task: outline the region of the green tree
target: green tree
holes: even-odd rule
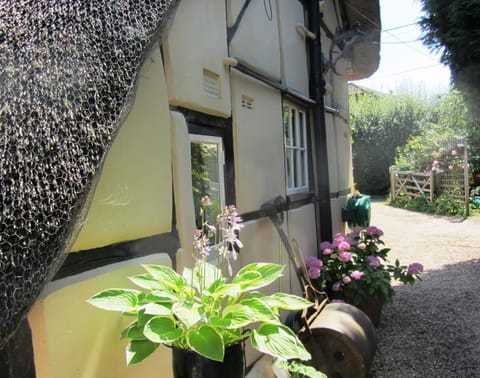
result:
[[[404,145],[410,136],[419,133],[426,114],[427,108],[424,101],[406,94],[394,96],[394,95],[379,96],[371,94],[366,94],[358,96],[353,96],[350,101],[350,109],[353,143],[352,149],[353,155],[354,177],[357,189],[368,194],[385,194],[389,188],[389,166],[394,164],[395,154],[398,147]]]
[[[441,61],[450,67],[454,84],[464,95],[466,100],[470,105],[470,109],[478,116],[480,112],[478,105],[480,98],[480,28],[478,24],[480,17],[480,0],[422,0],[424,15],[420,22],[423,32],[422,38],[425,45],[433,50],[442,52]]]
[[[429,105],[429,110],[424,118],[420,133],[411,136],[405,146],[399,146],[395,162],[397,168],[403,170],[415,170],[419,171],[430,170],[437,160],[436,168],[447,169],[450,165],[454,165],[458,158],[451,154],[458,141],[466,141],[468,146],[469,160],[471,171],[480,171],[480,121],[472,117],[467,108],[462,96],[453,89],[449,94],[438,98]]]

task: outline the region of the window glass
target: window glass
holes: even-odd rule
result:
[[[211,137],[196,135],[191,135],[191,156],[192,178],[192,187],[197,227],[201,227],[202,220],[200,212],[201,206],[201,201],[204,196],[208,196],[212,200],[212,205],[207,208],[206,219],[211,224],[215,224],[215,218],[219,211],[224,205],[224,191],[223,164],[224,160],[223,153],[223,148],[221,138]]]

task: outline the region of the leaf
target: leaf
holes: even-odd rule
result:
[[[197,331],[192,330],[187,333],[187,341],[190,348],[197,353],[209,359],[222,362],[224,358],[224,345],[223,341],[221,337],[215,330],[215,329],[207,325],[204,325]]]
[[[297,337],[288,327],[282,325],[270,324],[262,324],[257,330],[252,331],[251,342],[253,347],[263,353],[265,353],[281,359],[292,359],[297,358],[303,360],[310,360],[311,356]]]
[[[250,313],[251,318],[251,322],[261,321],[264,322],[276,323],[280,323],[279,317],[274,313],[272,309],[259,298],[248,298],[250,299],[245,299],[240,302],[241,305],[248,308]]]
[[[145,314],[161,316],[161,315],[166,316],[168,316],[172,314],[172,310],[162,305],[154,303],[150,303],[145,306]]]
[[[248,307],[238,304],[233,304],[235,305],[228,306],[223,310],[222,319],[218,318],[218,322],[215,317],[211,319],[211,324],[223,328],[227,328],[234,329],[241,328],[253,322],[252,313]]]
[[[146,338],[144,334],[143,333],[143,327],[139,327],[138,322],[133,322],[135,323],[130,324],[127,328],[122,331],[121,335],[121,339],[123,339],[127,338],[133,340],[146,340]]]
[[[284,267],[285,266],[277,264],[271,263],[253,263],[244,267],[238,272],[236,277],[231,281],[236,283],[235,278],[244,276],[247,272],[254,272],[260,274],[261,278],[257,280],[254,280],[243,289],[252,290],[257,289],[264,286],[268,285],[278,279],[282,274]]]
[[[127,312],[136,311],[139,298],[142,293],[140,291],[129,289],[109,289],[100,292],[96,294],[87,300],[87,302],[94,306],[105,310],[114,311]]]
[[[185,324],[186,328],[190,328],[201,319],[200,310],[199,312],[201,306],[199,304],[191,302],[178,302],[173,305],[172,310],[174,314],[181,322]]]
[[[167,290],[156,290],[146,295],[145,299],[150,302],[161,303],[165,305],[168,303],[173,303],[179,300],[180,296],[172,291],[171,291]]]
[[[212,295],[213,296],[229,296],[233,298],[236,298],[242,291],[241,285],[232,283],[226,284],[214,283],[208,290]]]
[[[283,293],[275,293],[275,294],[261,298],[261,300],[271,307],[280,308],[290,310],[299,310],[310,307],[313,303],[301,297],[294,295]]]
[[[148,290],[160,290],[165,289],[165,285],[164,285],[157,280],[153,278],[150,274],[139,274],[141,275],[131,276],[133,277],[128,277],[129,280],[138,286]]]
[[[173,342],[183,336],[184,332],[183,329],[178,327],[176,323],[172,318],[165,316],[153,317],[145,326],[143,334],[151,341],[157,343],[168,343]]]
[[[130,366],[142,361],[151,354],[157,349],[159,344],[155,344],[148,340],[131,340],[127,345],[126,351],[126,355],[127,365]]]
[[[252,287],[262,279],[262,275],[258,272],[252,271],[247,271],[245,272],[238,272],[236,276],[232,279],[232,283],[235,284],[239,284],[241,289],[241,290],[245,290],[250,287]]]
[[[143,266],[147,271],[149,273],[161,283],[170,288],[176,291],[181,291],[187,284],[186,280],[179,274],[169,267],[161,265],[149,264],[145,264],[141,266]]]

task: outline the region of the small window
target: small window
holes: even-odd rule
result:
[[[200,212],[201,206],[201,200],[204,196],[208,196],[212,200],[212,205],[207,208],[206,220],[211,224],[215,224],[215,219],[221,208],[225,205],[224,184],[224,156],[222,138],[209,136],[197,135],[190,135],[191,145],[192,187],[197,227],[200,228],[202,223]]]
[[[307,129],[307,116],[304,110],[288,103],[284,103],[283,110],[285,149],[285,165],[286,173],[287,193],[290,194],[309,191],[308,172],[308,166]]]

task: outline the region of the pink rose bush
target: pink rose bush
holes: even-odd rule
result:
[[[379,298],[387,303],[392,301],[394,293],[391,281],[396,280],[405,284],[413,284],[420,276],[423,270],[422,264],[415,262],[408,265],[401,265],[397,259],[393,265],[388,262],[388,254],[391,250],[385,247],[384,242],[380,239],[384,232],[375,226],[370,226],[364,229],[357,229],[347,234],[337,234],[332,242],[325,241],[320,244],[321,255],[319,257],[311,256],[307,258],[306,263],[310,277],[318,290],[327,292],[332,301],[342,300],[361,308],[366,306],[371,302]]]

